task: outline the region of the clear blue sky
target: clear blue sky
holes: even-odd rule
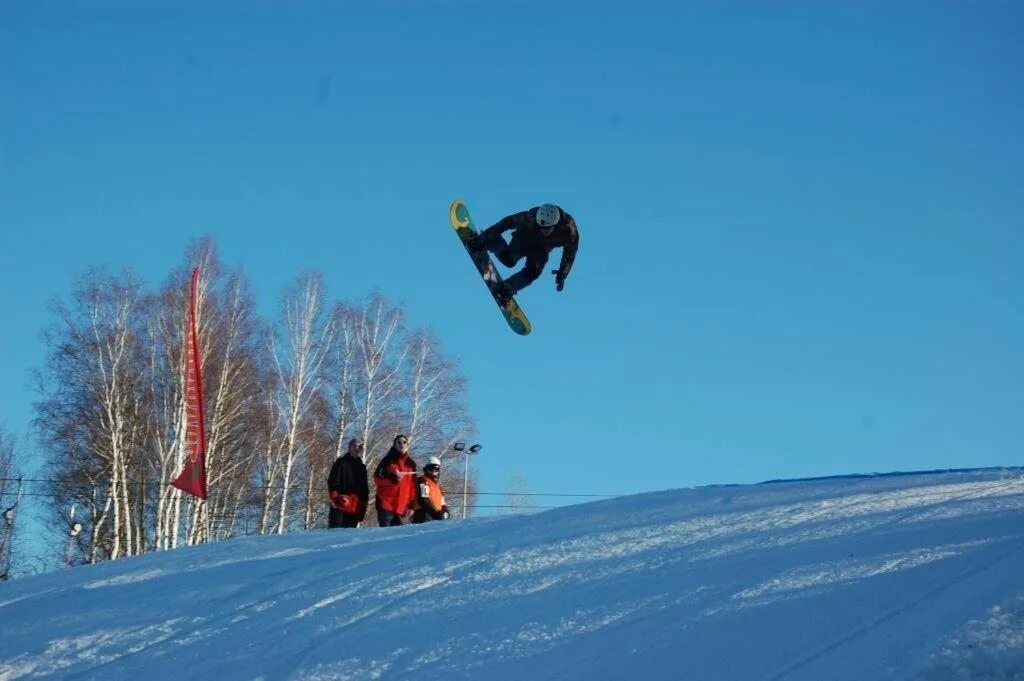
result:
[[[227,264],[245,267],[264,310],[272,311],[284,286],[307,268],[323,271],[332,298],[358,298],[374,288],[407,305],[413,325],[432,325],[471,380],[470,403],[480,422],[482,487],[501,492],[510,473],[523,471],[531,491],[619,493],[780,477],[1021,463],[1024,434],[1024,267],[1023,10],[1019,3],[503,2],[5,3],[0,7],[0,420],[21,437],[30,434],[30,370],[41,365],[47,300],[69,292],[73,275],[92,264],[131,267],[154,285],[179,261],[189,239],[212,233]],[[448,228],[447,207],[454,197],[464,197],[479,225],[548,200],[572,212],[581,227],[581,251],[563,294],[548,275],[518,297],[535,326],[524,339],[509,332]]]

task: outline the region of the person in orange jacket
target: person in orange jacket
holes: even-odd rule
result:
[[[392,447],[379,463],[374,474],[376,486],[376,508],[378,516],[378,524],[382,527],[405,525],[406,516],[414,506],[416,497],[415,487],[416,463],[409,455],[409,437],[399,434],[394,440]]]
[[[423,470],[424,474],[417,478],[417,504],[411,521],[416,524],[437,520],[446,520],[451,517],[449,510],[445,503],[444,493],[439,481],[441,469],[441,463],[438,457],[432,456]]]
[[[356,528],[365,519],[368,503],[369,492],[367,470],[362,458],[364,446],[361,438],[353,438],[349,441],[347,452],[335,460],[328,478],[328,490],[330,503],[328,527],[333,528]]]

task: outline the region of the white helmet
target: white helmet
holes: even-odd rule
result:
[[[434,466],[441,467],[441,460],[436,456],[431,456],[428,460],[427,467]]]
[[[536,223],[542,228],[552,228],[561,220],[561,212],[559,208],[552,204],[544,204],[538,207],[536,215]]]

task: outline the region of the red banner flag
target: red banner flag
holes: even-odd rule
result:
[[[207,499],[207,486],[205,464],[205,430],[200,353],[196,323],[196,301],[200,270],[195,268],[192,278],[186,339],[186,379],[185,410],[186,428],[185,443],[189,457],[183,470],[172,485],[201,499]]]

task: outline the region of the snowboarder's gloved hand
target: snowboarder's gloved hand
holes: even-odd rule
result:
[[[447,520],[452,516],[446,506],[445,508],[442,509],[441,516],[443,520]]]
[[[560,292],[563,290],[565,282],[565,277],[560,270],[553,270],[552,272],[555,276],[556,291]]]
[[[471,252],[478,252],[486,250],[490,242],[489,237],[482,233],[472,237],[466,241],[466,245]]]

